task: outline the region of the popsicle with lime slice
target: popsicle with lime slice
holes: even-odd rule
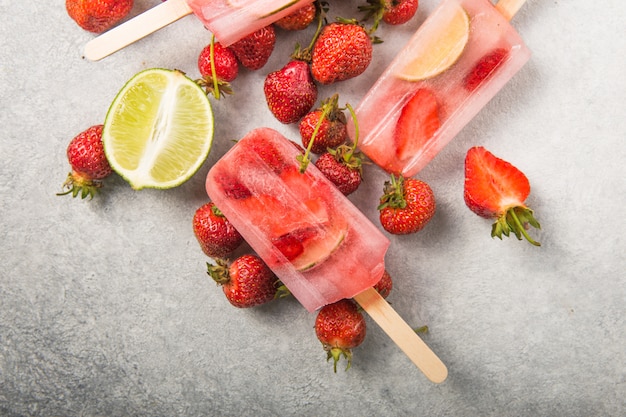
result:
[[[227,46],[289,14],[314,0],[168,0],[160,4],[89,41],[85,47],[84,56],[91,60],[99,60],[188,15],[193,13],[216,38],[222,45]]]
[[[209,171],[206,181],[207,194],[237,229],[252,248],[267,264],[307,310],[311,311],[345,298],[354,298],[431,381],[439,383],[446,379],[447,369],[443,363],[378,293],[373,287],[380,279],[385,269],[384,258],[390,242],[372,222],[360,211],[311,163],[302,174],[297,158],[301,151],[277,131],[269,128],[257,128],[236,143]]]
[[[495,6],[490,0],[443,0],[419,28],[406,45],[390,64],[356,108],[360,134],[360,148],[368,157],[387,171],[412,177],[427,165],[497,93],[524,65],[530,57],[530,52],[509,21],[526,0],[500,0]]]

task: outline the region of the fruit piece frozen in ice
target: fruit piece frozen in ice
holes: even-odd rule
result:
[[[509,53],[507,49],[503,48],[497,48],[481,58],[467,75],[464,80],[464,85],[467,90],[473,91],[494,72],[501,63],[505,60]]]
[[[438,13],[443,14],[439,17],[438,24],[424,26],[418,34],[421,38],[417,43],[421,45],[409,63],[397,73],[398,77],[411,81],[417,81],[427,79],[442,73],[455,64],[464,50],[469,38],[470,28],[470,20],[468,15],[461,5],[455,3],[453,6],[439,9]]]
[[[311,227],[293,231],[272,240],[272,242],[275,246],[293,265],[296,270],[301,271],[309,270],[322,262],[331,256],[335,251],[341,245],[345,238],[347,231],[340,229]]]
[[[440,127],[439,108],[437,99],[432,91],[423,87],[415,93],[404,106],[398,119],[395,129],[394,136],[394,140],[396,147],[396,154],[399,160],[403,160],[413,156],[422,149],[425,143],[430,140]]]
[[[198,170],[208,156],[212,144],[214,128],[211,104],[206,94],[199,85],[178,70],[171,70],[155,68],[139,72],[127,82],[114,99],[107,113],[103,129],[102,140],[107,158],[112,168],[126,180],[134,189],[149,188],[172,188],[185,182]]]

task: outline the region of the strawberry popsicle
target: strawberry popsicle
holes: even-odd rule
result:
[[[442,382],[448,376],[446,367],[379,294],[373,287],[380,279],[385,269],[384,260],[390,241],[311,163],[302,174],[297,158],[301,151],[277,131],[269,128],[257,128],[238,141],[212,168],[207,175],[206,188],[209,196],[249,244],[306,309],[311,312],[323,306],[345,298],[354,298],[433,382]]]
[[[167,0],[126,22],[106,32],[87,43],[84,53],[86,58],[93,60],[99,60],[175,21],[185,16],[193,13],[216,38],[222,45],[227,46],[291,13],[314,0]]]
[[[444,0],[421,26],[364,97],[356,110],[361,135],[360,148],[368,157],[385,170],[409,177],[423,169],[436,155],[487,103],[522,67],[530,57],[530,52],[509,21],[526,0],[500,0],[495,6],[488,0]]]
[[[343,298],[350,298],[378,282],[384,271],[384,257],[390,241],[311,164],[300,174],[297,158],[299,150],[279,133],[269,128],[254,129],[216,164],[208,174],[206,185],[210,198],[240,232],[250,245],[275,273],[307,310],[312,311]]]

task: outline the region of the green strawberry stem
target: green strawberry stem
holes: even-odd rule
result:
[[[391,176],[390,181],[386,181],[384,187],[384,193],[381,199],[379,207],[378,205],[378,210],[388,207],[401,209],[406,207],[407,203],[404,194],[404,178],[400,175],[396,176],[392,173]]]
[[[355,130],[355,137],[353,141],[353,145],[349,153],[345,154],[344,159],[345,162],[348,163],[350,162],[356,150],[358,144],[359,134],[359,126],[357,117],[355,111],[349,103],[346,103],[346,108],[350,113],[354,124]]]
[[[295,52],[292,54],[292,58],[310,63],[311,61],[311,52],[318,38],[325,23],[326,19],[326,15],[327,7],[325,7],[326,3],[316,0],[314,3],[317,10],[317,16],[318,18],[316,31],[313,36],[309,44],[305,49],[301,49],[299,44],[296,44]]]
[[[345,370],[347,371],[351,367],[352,355],[350,349],[343,349],[339,347],[331,347],[327,352],[327,362],[332,358],[334,362],[333,365],[334,373],[338,372],[337,371],[337,365],[342,355],[347,361],[347,365]]]
[[[373,34],[377,30],[382,19],[385,11],[385,6],[384,1],[380,0],[367,0],[368,5],[364,5],[358,6],[358,11],[366,13],[361,20],[361,22],[366,22],[373,18],[373,23],[371,27],[368,31],[368,34]]]
[[[536,246],[541,246],[541,244],[530,237],[525,227],[529,224],[535,228],[540,229],[540,225],[533,215],[533,211],[527,207],[521,206],[510,207],[502,216],[500,216],[492,226],[492,231],[491,236],[501,239],[503,234],[508,237],[512,231],[514,233],[518,240],[522,240],[522,236],[529,242]]]
[[[219,100],[220,96],[218,80],[216,71],[215,60],[215,37],[216,36],[212,35],[210,45],[211,72],[213,81],[213,93],[215,98]]]
[[[429,329],[427,325],[423,325],[413,330],[418,334],[425,334],[429,332]]]
[[[99,180],[92,180],[76,172],[70,172],[67,177],[66,181],[64,182],[63,187],[66,191],[55,194],[58,196],[67,195],[71,193],[73,198],[77,197],[80,193],[82,199],[89,197],[90,201],[99,191],[99,189],[103,187],[103,183]]]
[[[338,100],[338,95],[336,94],[328,100],[332,105],[322,105],[322,112],[313,132],[308,144],[305,154],[297,156],[297,159],[300,163],[300,173],[304,173],[306,170],[310,161],[310,155],[313,144],[318,132],[321,125],[333,108],[332,104],[333,100]]]
[[[228,283],[230,280],[229,268],[228,261],[223,259],[215,259],[216,265],[213,265],[207,262],[207,273],[217,284],[222,285]]]

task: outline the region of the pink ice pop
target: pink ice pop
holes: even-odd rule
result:
[[[268,128],[259,128],[252,131],[239,141],[212,167],[207,176],[206,187],[209,197],[237,229],[255,252],[261,257],[305,308],[311,311],[344,298],[354,298],[379,324],[431,381],[442,382],[448,376],[446,367],[414,332],[372,287],[379,281],[385,269],[384,256],[391,242],[311,163],[302,174],[297,157],[301,152],[295,145],[275,130]]]
[[[412,177],[429,163],[528,61],[530,52],[509,21],[526,0],[500,0],[495,7],[489,0],[443,0],[417,31],[368,92],[356,109],[360,132],[360,149],[371,159],[385,170]]]
[[[167,0],[126,22],[95,38],[87,43],[84,52],[85,57],[91,60],[99,60],[175,21],[185,16],[193,13],[216,38],[222,45],[227,46],[251,33],[268,25],[314,0]]]

